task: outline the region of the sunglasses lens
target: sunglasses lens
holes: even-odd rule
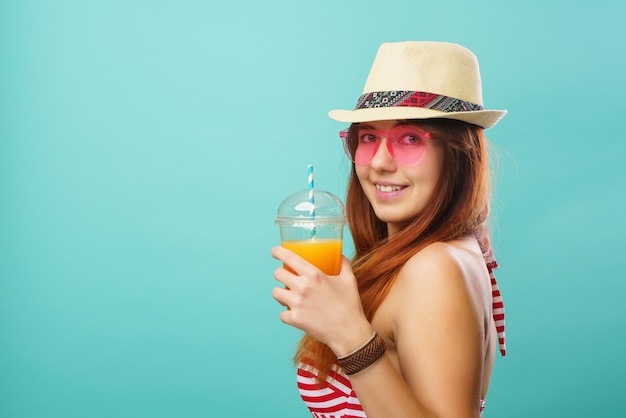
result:
[[[365,142],[359,141],[358,145],[354,154],[354,162],[360,165],[369,164],[376,153],[380,143],[377,139],[369,142]]]
[[[422,130],[414,126],[400,126],[393,129],[389,135],[388,144],[390,145],[391,153],[396,161],[402,165],[408,166],[417,164],[421,159],[426,148],[426,141],[430,137],[430,133]]]

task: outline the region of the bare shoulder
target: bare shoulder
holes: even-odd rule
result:
[[[471,239],[464,239],[449,242],[436,242],[426,247],[410,258],[400,272],[398,278],[399,282],[408,281],[407,285],[418,285],[433,281],[443,284],[450,281],[485,278],[486,268],[477,244]]]
[[[413,272],[424,272],[435,273],[439,271],[444,270],[454,273],[458,273],[458,270],[462,268],[462,261],[459,253],[459,249],[453,244],[446,242],[437,242],[431,244],[414,255],[405,265],[402,271],[405,276]]]
[[[398,308],[404,306],[410,309],[418,303],[424,307],[435,304],[439,306],[451,306],[485,312],[488,308],[490,287],[488,273],[479,248],[476,242],[470,239],[462,239],[457,241],[433,243],[411,257],[399,272],[395,286],[394,293],[395,303]]]

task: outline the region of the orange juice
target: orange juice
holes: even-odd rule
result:
[[[299,255],[314,265],[327,275],[338,275],[341,269],[342,257],[342,240],[336,239],[318,239],[314,238],[309,240],[287,241],[282,241],[282,246],[290,250]],[[286,269],[293,272],[288,266],[285,266]]]

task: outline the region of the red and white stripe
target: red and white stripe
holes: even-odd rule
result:
[[[493,273],[493,269],[499,267],[493,258],[487,265],[492,287],[492,313],[496,327],[501,355],[506,356],[505,329],[505,319],[504,306],[500,291]]]
[[[488,271],[491,283],[492,291],[492,313],[496,327],[501,356],[506,356],[505,331],[505,319],[504,306],[499,288],[497,284],[493,270],[499,267],[495,259],[492,248],[487,237],[485,228],[477,228],[474,234],[481,249]]]
[[[299,364],[297,376],[297,383],[300,394],[303,400],[311,412],[312,416],[316,418],[365,418],[366,416],[348,378],[337,365],[333,366],[324,384],[320,387],[316,378],[318,371],[311,365],[304,362]]]

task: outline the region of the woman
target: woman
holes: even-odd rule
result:
[[[494,361],[497,336],[504,356],[504,313],[492,269],[497,266],[492,257],[486,226],[489,198],[489,179],[486,140],[482,131],[494,125],[507,112],[484,109],[478,63],[472,52],[456,44],[432,42],[401,42],[381,45],[355,110],[330,111],[331,118],[352,124],[342,135],[345,149],[353,163],[346,201],[347,215],[356,250],[352,263],[344,258],[340,275],[329,277],[295,254],[279,246],[272,250],[272,256],[290,266],[297,274],[278,267],[274,278],[285,286],[274,288],[273,298],[291,308],[280,313],[280,320],[305,332],[297,353],[298,385],[302,396],[314,417],[479,417],[482,412]]]

